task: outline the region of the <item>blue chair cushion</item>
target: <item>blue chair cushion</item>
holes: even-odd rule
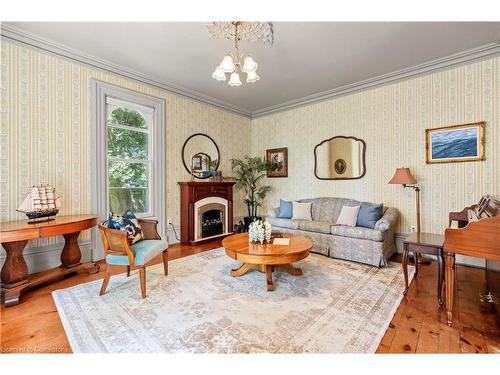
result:
[[[280,199],[280,205],[278,218],[291,219],[293,215],[293,205],[291,201],[286,201],[282,199]]]
[[[166,249],[168,248],[168,243],[164,240],[143,240],[138,242],[131,246],[131,248],[135,255],[135,261],[134,265],[141,266],[151,260]],[[106,255],[106,263],[114,265],[130,265],[127,255]]]
[[[364,227],[373,229],[376,223],[382,216],[383,204],[377,205],[368,204],[362,203],[359,210],[357,220],[356,226],[360,227]]]

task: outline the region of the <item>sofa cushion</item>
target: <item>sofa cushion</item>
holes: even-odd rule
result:
[[[384,238],[383,232],[375,229],[366,228],[362,227],[353,227],[337,225],[333,225],[335,226],[331,226],[331,234],[344,237],[363,239],[375,241],[382,242]]]
[[[375,205],[366,203],[362,203],[362,204],[358,213],[357,221],[356,226],[360,227],[364,227],[373,229],[376,223],[382,216],[383,204]]]
[[[279,213],[278,217],[281,218],[291,219],[292,217],[293,209],[293,205],[291,201],[286,201],[282,199],[280,199],[280,204]]]
[[[268,217],[267,220],[273,227],[279,227],[291,229],[298,229],[298,220],[286,219],[272,217]]]
[[[330,234],[331,230],[332,223],[328,222],[316,221],[299,221],[298,224],[298,229],[306,231],[322,233]]]
[[[302,203],[294,201],[292,204],[293,204],[293,210],[292,208],[293,214],[292,219],[297,220],[306,220],[310,221],[312,220],[311,211],[311,204],[310,202],[304,203]]]
[[[343,206],[339,216],[336,222],[337,225],[344,225],[354,227],[356,226],[357,219],[360,206],[350,207],[352,206]]]
[[[361,204],[358,201],[344,198],[324,197],[319,198],[305,199],[299,200],[299,202],[312,202],[312,219],[315,221],[323,221],[335,223],[336,222],[341,210],[344,205],[351,206],[357,206]]]

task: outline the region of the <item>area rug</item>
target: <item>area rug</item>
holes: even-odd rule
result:
[[[226,256],[222,248],[170,261],[168,277],[164,277],[162,265],[151,266],[147,272],[148,295],[146,299],[140,299],[138,275],[136,271],[128,278],[123,274],[112,277],[105,296],[99,297],[100,280],[53,292],[53,297],[73,351],[79,353],[136,352],[189,353],[372,353],[376,350],[402,298],[404,282],[401,264],[390,262],[387,268],[379,268],[330,258],[315,254],[295,264],[303,269],[305,275],[296,277],[278,269],[274,272],[275,290],[267,293],[265,275],[256,270],[238,278],[231,277],[228,272],[240,265]]]

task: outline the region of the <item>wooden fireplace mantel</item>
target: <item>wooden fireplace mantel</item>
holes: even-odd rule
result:
[[[205,181],[201,182],[195,181],[190,181],[186,182],[177,182],[180,186],[180,215],[181,243],[192,245],[198,244],[212,240],[215,238],[221,238],[231,234],[233,225],[233,186],[236,182],[219,182]],[[228,233],[223,234],[219,236],[198,240],[195,239],[195,226],[194,222],[197,218],[194,210],[194,206],[197,201],[209,197],[219,197],[227,200]]]

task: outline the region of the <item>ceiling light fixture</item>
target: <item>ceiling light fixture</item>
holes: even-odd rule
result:
[[[229,86],[240,86],[242,83],[240,78],[240,74],[247,73],[246,82],[251,83],[258,81],[260,78],[257,72],[258,64],[251,56],[239,53],[239,48],[238,44],[241,40],[252,41],[260,41],[271,44],[273,43],[273,33],[272,24],[268,22],[246,22],[236,21],[232,22],[213,22],[207,25],[208,33],[213,37],[234,40],[234,52],[230,52],[225,55],[221,62],[215,69],[212,75],[213,78],[219,81],[226,81],[226,73],[230,73],[230,78],[228,82]]]

